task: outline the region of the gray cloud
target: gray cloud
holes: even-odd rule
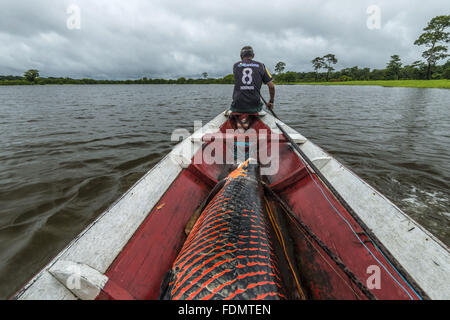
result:
[[[399,54],[406,64],[420,59],[421,50],[412,43],[433,16],[450,13],[450,2],[446,0],[431,0],[427,2],[416,0],[296,0],[263,2],[254,0],[235,1],[123,0],[2,0],[0,4],[0,74],[19,74],[30,68],[38,68],[43,76],[64,76],[120,79],[146,77],[198,77],[204,70],[213,76],[222,76],[231,72],[231,66],[238,58],[240,47],[250,44],[255,48],[257,59],[265,62],[270,69],[280,60],[286,62],[288,70],[311,71],[311,59],[331,52],[336,54],[339,60],[338,68],[354,66],[383,68],[392,54]],[[69,30],[65,24],[69,16],[66,11],[70,4],[78,5],[81,10],[81,30]],[[369,30],[366,25],[368,15],[366,11],[369,5],[378,5],[381,10],[381,30]]]

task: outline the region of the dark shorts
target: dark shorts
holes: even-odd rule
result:
[[[231,111],[234,113],[257,113],[261,111],[263,106],[262,102],[260,106],[247,107],[243,108],[237,108],[232,105],[231,107]]]

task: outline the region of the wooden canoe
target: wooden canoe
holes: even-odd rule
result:
[[[290,212],[306,229],[294,228],[292,219],[284,219],[284,228],[297,274],[308,299],[367,299],[364,287],[377,299],[450,299],[450,253],[446,246],[377,191],[326,152],[302,135],[267,113],[261,112],[251,125],[258,137],[265,139],[266,147],[276,140],[278,144],[279,162],[276,170],[265,175],[266,183],[291,211]],[[195,161],[215,145],[225,145],[230,139],[236,143],[236,137],[226,131],[234,127],[227,110],[174,147],[172,151],[147,173],[127,192],[91,224],[15,295],[13,299],[158,299],[163,279],[175,260],[186,239],[185,227],[196,210],[230,166],[209,161]],[[287,132],[304,155],[314,164],[312,168],[280,131],[277,123]],[[280,203],[271,200],[274,210],[279,211]]]

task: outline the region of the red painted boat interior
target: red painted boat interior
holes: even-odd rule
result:
[[[107,271],[109,281],[98,299],[158,299],[163,278],[171,267],[186,239],[184,229],[192,214],[207,196],[216,183],[231,170],[231,166],[212,164],[193,164],[188,168],[183,170],[154,208]],[[372,265],[380,269],[380,288],[370,289],[377,299],[420,299],[417,295],[364,233],[362,229],[318,178],[307,170],[302,161],[285,140],[280,137],[280,154],[281,164],[277,173],[267,178],[273,189],[287,203],[298,218],[311,229],[356,276],[365,285],[373,272]],[[363,293],[336,264],[323,249],[301,230],[288,222],[285,231],[288,235],[295,253],[295,261],[303,288],[309,299],[368,299]],[[270,133],[270,129],[258,118],[251,127],[256,130],[265,129]],[[226,121],[221,128],[222,133],[234,127],[230,121]],[[213,144],[225,144],[225,141],[210,139],[203,148]],[[272,206],[277,207],[277,203],[271,202]]]

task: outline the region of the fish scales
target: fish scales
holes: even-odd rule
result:
[[[224,186],[202,212],[174,263],[169,275],[169,284],[162,299],[185,300],[217,300],[240,299],[248,300],[267,299],[284,299],[285,295],[277,265],[278,265],[272,246],[270,229],[265,213],[262,188],[259,178],[259,166],[247,161],[229,175]]]

